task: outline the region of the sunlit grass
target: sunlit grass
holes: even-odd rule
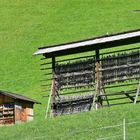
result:
[[[40,91],[44,90],[39,86],[42,84],[39,79],[42,79],[40,69],[40,56],[34,58],[32,55],[37,49],[38,47],[48,45],[63,43],[71,41],[75,41],[92,37],[124,31],[140,28],[140,13],[135,13],[131,11],[139,8],[140,0],[133,1],[129,0],[126,1],[122,0],[118,1],[108,0],[99,0],[101,1],[93,0],[70,0],[72,1],[64,0],[29,0],[0,0],[0,53],[1,51],[0,60],[0,89],[7,90],[28,96],[42,102],[42,105],[35,105],[35,121],[30,123],[0,128],[0,140],[30,140],[34,138],[44,140],[59,140],[68,139],[73,140],[77,139],[81,140],[90,139],[96,139],[100,137],[104,137],[106,135],[113,135],[115,130],[107,131],[99,131],[95,129],[104,125],[110,125],[120,123],[124,117],[131,119],[139,119],[139,105],[134,106],[132,105],[126,105],[117,107],[107,108],[96,112],[84,113],[77,115],[59,117],[55,119],[49,119],[46,123],[45,116],[45,111],[47,99],[42,97],[50,92],[44,93]],[[135,138],[133,133],[131,134],[132,138],[139,139],[139,128],[137,125],[133,130],[134,133],[137,129]],[[122,130],[116,130],[119,134]],[[132,46],[127,46],[124,48],[129,48]],[[51,87],[45,88],[47,91]],[[96,131],[85,131],[86,130],[95,130]],[[139,44],[133,45],[138,46]]]

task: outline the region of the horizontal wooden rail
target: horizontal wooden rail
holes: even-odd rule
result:
[[[60,95],[64,95],[69,94],[81,93],[84,92],[82,93],[87,92],[95,91],[95,89],[91,90],[84,90],[72,92],[67,92]]]
[[[90,56],[85,56],[72,58],[60,60],[55,61],[58,62],[62,62],[74,60],[87,58],[91,58],[91,57],[95,58],[95,55],[88,55]]]
[[[69,70],[61,72],[58,73],[61,74],[62,74],[70,72],[77,72],[81,71],[85,70],[83,71],[88,70],[89,70],[89,68],[93,70],[94,68],[94,66],[87,66],[89,67],[80,68],[76,70]],[[56,73],[57,74],[58,74],[57,70]]]
[[[100,53],[100,55],[104,55],[113,53],[124,52],[124,51],[127,52],[125,51],[137,50],[138,49],[139,51],[140,47],[135,47],[133,48],[127,49],[123,50],[125,49],[121,50],[113,51],[104,53]]]
[[[53,63],[51,62],[48,62],[40,64],[40,66],[49,65]]]
[[[108,99],[108,101],[117,100],[125,99],[129,97],[120,97],[118,98],[114,98]],[[104,101],[106,101],[105,99]]]
[[[39,70],[51,70],[53,68],[51,67],[47,68],[42,68]]]
[[[103,89],[106,88],[104,89],[111,88],[119,87],[126,86],[137,85],[139,83],[137,82],[133,83],[127,84],[129,83],[119,85],[109,86],[102,86],[101,89]]]
[[[108,80],[108,81],[103,83],[104,85],[110,83],[116,82],[129,80],[136,79],[140,79],[140,77],[131,77],[129,78],[118,79],[112,80]]]
[[[42,76],[52,75],[52,73],[44,73],[46,74],[42,74]]]
[[[135,56],[137,54],[126,54],[128,55],[117,56],[116,54],[116,57],[105,57],[104,59],[104,57],[100,59],[97,60],[99,61],[110,60],[117,59],[124,58],[132,56]]]
[[[60,93],[58,94],[59,96],[62,95],[66,95],[78,93],[80,93],[84,92],[82,93],[87,92],[92,92],[96,90],[85,90],[83,91],[71,92],[64,93]],[[49,95],[43,95],[43,97],[49,97]],[[44,90],[44,92],[45,92],[45,91]]]
[[[94,72],[93,71],[87,71],[87,70],[83,72],[76,72],[63,74],[57,75],[61,77],[62,76],[66,78],[68,77],[82,75],[90,74],[94,74]]]
[[[131,101],[129,102],[123,102],[119,103],[109,104],[109,106],[121,105],[125,104],[134,103]],[[108,105],[103,105],[106,107],[107,106],[108,108]],[[140,102],[140,101],[137,101],[137,103]]]
[[[84,87],[82,88],[90,86],[88,87],[94,87],[95,85],[95,83],[91,84],[84,84],[72,86],[68,86],[67,88],[67,84],[65,88],[65,86],[59,89],[60,91],[66,89],[79,88],[80,88]]]
[[[48,58],[44,57],[39,60],[42,60],[46,59]]]
[[[113,65],[108,64],[104,64],[103,63],[102,68],[109,67],[109,66],[112,67],[114,66],[112,65],[116,66],[115,62]],[[138,62],[136,63],[140,62],[140,58],[135,59],[135,63],[134,61],[135,64],[137,60]],[[123,63],[122,65],[124,65]]]
[[[109,93],[101,95],[99,96],[109,96],[120,95],[131,94],[136,93],[136,90],[130,90],[128,91],[124,91],[111,93],[107,94]]]
[[[118,69],[123,68],[135,67],[140,66],[140,63],[136,63],[134,64],[130,64],[117,66],[110,67],[103,69],[99,69],[100,72],[106,71],[110,70],[108,71],[113,70],[114,70]]]
[[[47,78],[49,79],[44,79],[40,80],[41,82],[44,81],[50,81],[54,79],[52,78]]]

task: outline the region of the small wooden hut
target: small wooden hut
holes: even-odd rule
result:
[[[43,55],[41,66],[41,70],[43,71],[43,78],[42,82],[47,82],[40,85],[48,90],[43,91],[49,94],[45,96],[50,98],[48,100],[47,111],[46,115],[47,117],[49,104],[51,101],[51,107],[53,116],[68,114],[84,111],[88,111],[92,109],[92,107],[99,108],[105,106],[110,106],[120,104],[130,103],[134,103],[138,102],[138,97],[140,89],[140,82],[139,84],[140,76],[140,44],[135,44],[140,42],[140,29],[120,33],[102,36],[84,40],[62,44],[50,46],[41,47],[34,55]],[[117,100],[123,100],[122,102]],[[129,45],[129,48],[126,46]]]
[[[33,109],[33,107],[35,103],[39,104],[40,103],[35,100],[31,99],[24,96],[20,95],[5,91],[0,90],[0,125],[14,124],[23,122],[27,122],[33,120],[34,116]]]

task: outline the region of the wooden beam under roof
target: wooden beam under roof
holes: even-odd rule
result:
[[[34,55],[38,55],[42,54],[49,58],[50,57],[56,56],[60,56],[77,53],[83,52],[90,51],[98,49],[103,49],[107,48],[114,47],[118,46],[131,44],[138,43],[140,42],[140,29],[136,30],[133,30],[125,32],[121,32],[116,34],[109,35],[97,37],[91,39],[83,40],[75,42],[72,42],[64,44],[49,46],[44,47],[40,48],[38,48],[40,49],[33,54]]]

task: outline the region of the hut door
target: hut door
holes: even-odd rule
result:
[[[21,104],[17,103],[15,106],[15,121],[16,123],[20,123],[21,121],[21,111],[22,109]]]
[[[26,106],[27,105],[23,104],[21,112],[21,120],[24,122],[28,121],[27,120],[26,107]]]

